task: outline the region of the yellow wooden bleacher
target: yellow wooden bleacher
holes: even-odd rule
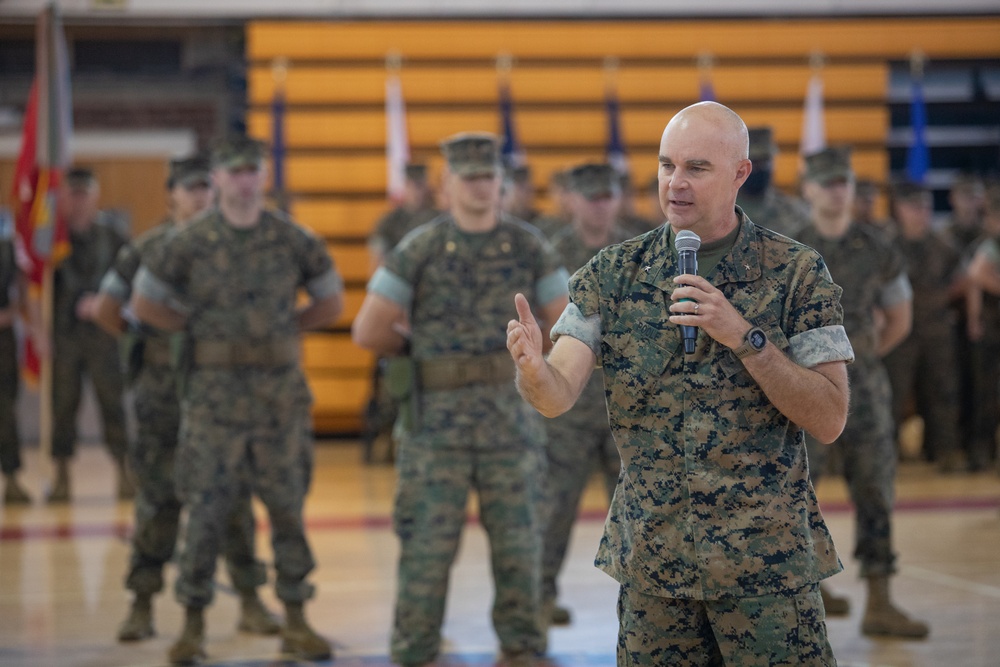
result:
[[[916,48],[932,59],[1000,57],[1000,18],[942,18],[560,21],[259,21],[247,26],[250,132],[267,140],[271,131],[270,102],[276,87],[271,65],[276,58],[287,58],[286,99],[287,181],[296,218],[326,238],[348,285],[348,308],[333,332],[315,333],[306,340],[306,361],[316,400],[314,413],[318,430],[357,431],[368,392],[373,358],[352,346],[346,330],[360,303],[369,265],[363,243],[386,206],[385,123],[383,112],[387,55],[399,54],[412,156],[427,162],[433,175],[441,172],[437,141],[458,130],[498,130],[496,58],[504,53],[513,59],[509,74],[517,132],[529,158],[541,203],[551,173],[583,160],[603,159],[606,128],[604,101],[610,57],[618,63],[612,80],[620,103],[622,133],[627,144],[634,183],[640,187],[656,173],[656,150],[663,127],[673,113],[698,99],[700,80],[708,74],[717,99],[740,113],[749,125],[771,125],[780,149],[775,178],[779,187],[796,187],[803,100],[818,54],[822,55],[827,142],[853,144],[857,174],[885,183],[888,171],[886,140],[890,122],[886,101],[890,61],[907,60]],[[711,69],[702,68],[708,55]]]

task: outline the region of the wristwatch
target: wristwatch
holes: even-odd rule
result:
[[[742,344],[733,350],[734,354],[738,359],[742,359],[747,356],[761,352],[767,344],[767,337],[764,331],[758,327],[753,327],[747,333]]]

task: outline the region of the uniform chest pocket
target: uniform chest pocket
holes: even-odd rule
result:
[[[626,376],[628,386],[644,386],[662,376],[666,371],[672,357],[679,352],[680,340],[679,328],[663,329],[647,321],[640,321],[630,328],[618,327],[603,336],[605,372],[621,373]]]

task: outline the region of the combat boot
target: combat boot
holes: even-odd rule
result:
[[[118,463],[118,479],[117,494],[118,500],[130,500],[134,499],[136,490],[127,466],[123,463]]]
[[[16,473],[10,473],[5,475],[5,488],[3,501],[5,505],[20,505],[31,504],[32,500],[30,496],[17,480]]]
[[[47,497],[47,502],[51,504],[69,503],[71,492],[68,459],[62,458],[55,461],[56,469],[56,476],[55,481],[51,490]]]
[[[141,641],[155,635],[152,616],[151,599],[150,594],[137,594],[134,599],[128,616],[123,623],[118,632],[118,641],[123,642]]]
[[[192,665],[206,657],[203,646],[204,640],[204,624],[203,607],[187,607],[184,627],[181,635],[170,649],[169,656],[171,664],[178,665]]]
[[[820,588],[823,603],[825,608],[826,616],[845,616],[849,615],[850,609],[850,600],[846,597],[834,595],[821,583]]]
[[[237,630],[247,633],[261,635],[273,635],[281,632],[281,627],[275,618],[263,604],[255,591],[241,594],[241,614]]]
[[[330,644],[310,627],[305,618],[302,603],[285,602],[286,622],[282,632],[282,652],[307,661],[318,661],[330,659],[333,654]]]
[[[568,608],[558,605],[554,605],[551,610],[549,620],[552,626],[566,626],[571,624],[572,616],[570,611]]]
[[[923,639],[929,635],[929,626],[924,622],[913,620],[892,604],[889,589],[889,579],[887,575],[868,576],[868,600],[861,628],[864,635],[885,636],[912,639]]]
[[[496,667],[535,667],[540,663],[534,653],[530,651],[502,651],[497,662]]]

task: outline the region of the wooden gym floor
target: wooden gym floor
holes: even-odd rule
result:
[[[114,638],[131,600],[122,583],[128,559],[132,504],[114,500],[114,473],[103,447],[82,446],[73,465],[74,503],[52,508],[39,501],[43,485],[37,451],[28,448],[23,479],[37,500],[28,508],[0,508],[0,664],[6,667],[37,666],[108,667],[161,665],[182,624],[182,612],[168,589],[155,602],[156,637],[137,644],[119,644]],[[943,477],[923,463],[906,463],[900,469],[894,539],[901,567],[893,587],[899,604],[933,627],[926,641],[871,640],[858,633],[864,593],[852,558],[853,522],[842,481],[830,478],[818,489],[822,505],[847,570],[828,582],[833,590],[851,597],[851,617],[828,620],[828,628],[839,663],[845,666],[956,667],[1000,665],[1000,477],[994,472]],[[309,534],[318,565],[311,579],[318,593],[306,610],[316,629],[334,642],[339,666],[385,666],[392,611],[397,547],[389,520],[395,474],[390,466],[362,466],[360,446],[353,440],[318,442],[316,476],[306,509]],[[603,523],[603,499],[596,483],[588,491],[561,580],[562,600],[573,612],[573,625],[550,631],[551,664],[560,667],[608,667],[614,665],[616,583],[591,565]],[[492,666],[497,643],[488,619],[492,593],[483,530],[471,519],[452,577],[444,635],[448,665]],[[233,666],[296,665],[278,654],[279,639],[244,635],[235,631],[238,603],[220,567],[217,599],[207,613],[207,664]],[[267,530],[260,530],[258,548],[262,558],[271,559]],[[270,586],[262,588],[262,597],[273,610],[279,610]],[[175,568],[167,570],[168,585],[173,583]]]

